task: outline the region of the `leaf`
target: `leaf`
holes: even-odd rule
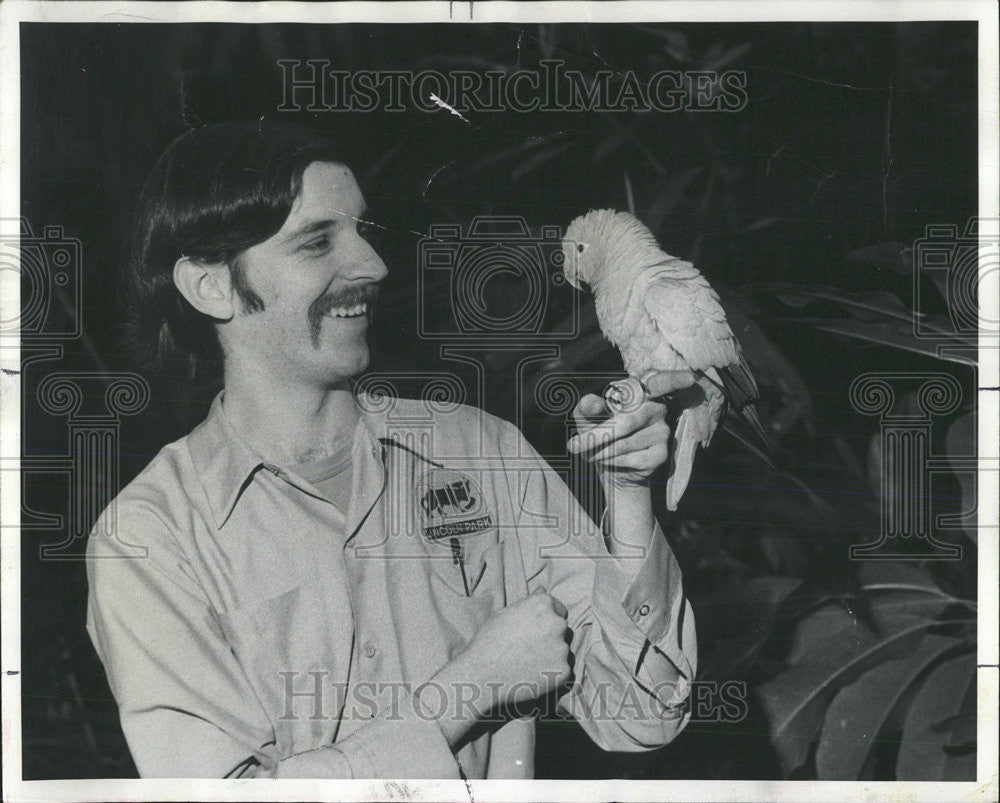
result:
[[[713,595],[710,606],[698,606],[699,621],[707,620],[702,627],[706,634],[714,629],[718,634],[718,645],[705,660],[700,671],[704,677],[727,679],[740,675],[753,661],[771,634],[781,605],[802,583],[801,579],[781,576],[766,576],[752,579],[733,590]]]
[[[935,727],[959,710],[968,688],[976,685],[975,653],[969,652],[946,661],[932,670],[922,684],[906,714],[903,724],[900,749],[897,757],[896,780],[917,781],[944,780],[949,757],[945,750],[950,735]],[[955,780],[972,780],[975,776],[974,772],[971,778],[959,778]]]
[[[912,323],[915,313],[913,309],[907,306],[895,295],[887,291],[874,291],[866,293],[854,293],[827,286],[805,287],[778,284],[773,286],[777,298],[787,304],[801,308],[811,303],[823,301],[835,304],[856,315],[865,314],[897,319]]]
[[[776,216],[767,216],[756,220],[744,227],[743,231],[746,232],[754,231],[770,227],[779,221],[781,219]]]
[[[938,354],[938,336],[951,344],[976,348],[975,339],[956,334],[950,324],[942,318],[923,315],[906,306],[893,294],[883,291],[855,294],[827,286],[803,287],[784,282],[762,286],[761,290],[771,293],[784,304],[799,309],[821,302],[835,305],[851,315],[851,319],[815,316],[790,319],[795,322],[810,325],[821,330],[921,354],[937,359],[944,359],[968,365],[976,365],[975,359],[954,354],[955,349]],[[914,321],[919,318],[922,336],[918,338],[914,333]]]
[[[936,623],[936,618],[948,604],[948,600],[919,593],[893,591],[871,597],[868,612],[872,625],[860,620],[856,612],[847,605],[828,605],[803,619],[792,631],[786,660],[790,668],[758,688],[757,695],[770,723],[771,741],[786,776],[803,764],[823,722],[825,705],[840,687],[888,656],[901,649]]]
[[[949,603],[957,600],[942,590],[928,573],[921,569],[905,563],[889,561],[866,561],[857,569],[861,584],[861,588],[867,593],[886,591],[912,592],[935,596]]]
[[[521,178],[527,174],[539,168],[544,164],[552,159],[572,146],[572,143],[563,143],[553,148],[538,153],[513,168],[511,172],[511,181],[516,183]]]
[[[602,141],[594,150],[593,159],[594,163],[597,164],[635,136],[630,128],[623,127],[618,129]]]
[[[863,479],[866,477],[865,470],[852,448],[847,443],[843,438],[838,436],[834,440],[834,447],[845,468],[858,479]]]
[[[941,359],[965,365],[976,366],[976,360],[959,354],[952,350],[938,352],[937,346],[940,341],[917,338],[913,335],[911,328],[900,326],[898,322],[888,322],[870,323],[850,320],[841,322],[815,318],[813,319],[799,319],[799,322],[811,325],[818,329],[864,341],[868,343],[882,345],[923,355],[935,359]],[[953,345],[958,346],[965,346],[971,349],[975,348],[975,344],[971,341],[955,336]]]
[[[952,423],[946,434],[946,443],[947,455],[955,471],[956,478],[961,488],[962,501],[960,521],[965,534],[974,543],[978,543],[978,533],[975,515],[977,500],[976,473],[960,465],[965,459],[976,454],[976,411],[970,411]]]
[[[977,703],[978,687],[975,673],[966,689],[959,715],[952,729],[952,738],[944,748],[948,758],[945,763],[943,774],[944,780],[966,780],[975,779],[976,775]]]
[[[771,412],[768,423],[769,434],[780,437],[801,420],[811,437],[814,433],[814,412],[812,399],[808,389],[795,367],[778,347],[767,338],[760,326],[749,317],[734,297],[720,298],[733,331],[739,340],[759,386],[775,390],[770,395],[780,398],[781,406]]]
[[[826,712],[816,755],[817,777],[822,780],[855,780],[860,778],[861,772],[882,731],[883,726],[902,696],[926,668],[944,652],[960,643],[958,639],[948,636],[931,634],[924,637],[913,651],[901,657],[887,660],[868,671],[836,694]]]

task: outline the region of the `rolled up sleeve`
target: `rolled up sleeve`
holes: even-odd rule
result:
[[[458,764],[438,724],[419,709],[412,695],[404,694],[391,715],[370,722],[349,737],[330,746],[288,757],[280,761],[274,776],[281,778],[371,778],[456,779],[460,777]]]
[[[631,578],[617,560],[599,560],[595,575],[595,603],[597,610],[609,620],[620,619],[620,626],[609,632],[627,634],[630,629],[621,614],[642,634],[641,644],[635,637],[620,638],[613,646],[632,668],[634,677],[648,685],[665,708],[665,716],[678,717],[687,699],[697,666],[697,646],[693,612],[683,593],[681,570],[657,522],[647,551],[636,574]]]

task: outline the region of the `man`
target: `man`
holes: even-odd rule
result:
[[[191,130],[173,143],[155,167],[142,194],[129,280],[132,340],[148,360],[220,358],[225,386],[202,425],[161,451],[100,518],[90,539],[88,629],[103,661],[137,767],[143,776],[531,778],[536,702],[555,698],[605,750],[649,750],[669,742],[688,720],[684,704],[697,659],[692,611],[682,596],[680,571],[653,516],[646,479],[667,457],[664,407],[652,402],[594,428],[607,411],[597,396],[584,397],[574,412],[585,431],[568,445],[597,463],[608,501],[603,534],[578,507],[566,487],[513,426],[470,407],[435,413],[422,403],[355,392],[353,381],[369,364],[366,330],[386,267],[365,238],[365,203],[352,174],[326,139],[289,124],[231,123]],[[600,432],[615,437],[613,445],[589,443]]]

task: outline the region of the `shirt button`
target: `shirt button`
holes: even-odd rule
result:
[[[364,652],[365,656],[369,658],[373,658],[377,651],[376,647],[370,641],[364,645]]]
[[[650,607],[645,604],[640,607],[639,612],[639,616],[644,616],[648,615],[650,611]]]

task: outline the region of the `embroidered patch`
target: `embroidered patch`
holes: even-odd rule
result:
[[[424,536],[430,540],[458,537],[487,530],[494,526],[493,516],[487,508],[481,490],[475,481],[465,473],[447,469],[433,469],[426,472],[416,483],[417,497],[422,515],[422,528]]]

